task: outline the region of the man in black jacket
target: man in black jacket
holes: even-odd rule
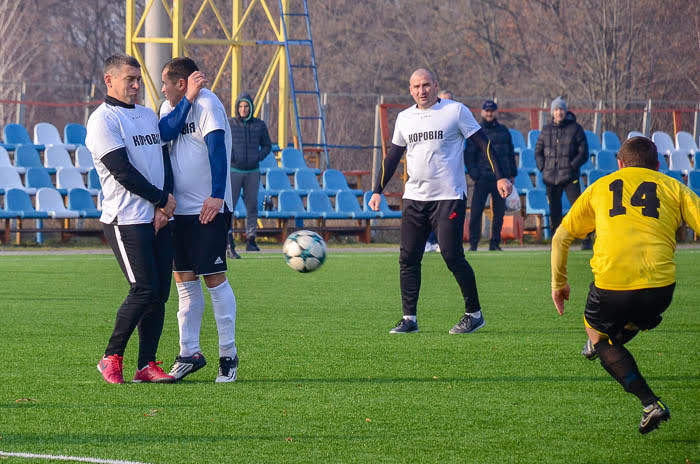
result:
[[[543,180],[545,184],[550,208],[551,228],[552,237],[562,220],[562,194],[564,191],[572,205],[581,193],[579,180],[580,174],[580,167],[587,161],[589,156],[587,142],[583,128],[576,121],[575,115],[567,110],[566,101],[561,97],[557,97],[551,105],[552,122],[544,126],[537,140],[534,154],[538,169],[542,172]],[[589,248],[589,243],[584,241],[584,249]]]
[[[241,93],[238,97],[236,103],[236,117],[230,119],[232,137],[231,180],[234,209],[242,188],[244,201],[246,209],[246,234],[247,240],[246,251],[260,251],[255,240],[258,216],[257,207],[257,199],[260,180],[259,163],[271,152],[271,142],[265,122],[253,116],[254,104],[248,93]],[[229,234],[229,258],[241,258],[236,252],[232,230]]]
[[[496,178],[487,157],[481,153],[477,145],[468,143],[465,152],[465,163],[469,175],[475,183],[471,201],[471,207],[469,223],[469,239],[471,251],[476,251],[481,235],[482,215],[487,197],[491,193],[493,209],[493,216],[489,249],[493,251],[500,251],[500,239],[505,209],[505,199],[498,194]],[[509,178],[512,183],[517,173],[513,144],[508,128],[497,121],[497,105],[494,101],[488,100],[483,103],[481,114],[482,118],[481,126],[489,140],[491,155],[496,157],[505,177]]]

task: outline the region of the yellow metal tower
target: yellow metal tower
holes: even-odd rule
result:
[[[188,56],[187,45],[208,45],[222,48],[220,65],[211,85],[213,91],[220,85],[224,71],[230,66],[231,72],[231,91],[230,114],[235,114],[235,100],[241,89],[241,67],[242,47],[263,45],[277,47],[254,98],[255,116],[259,114],[260,109],[276,72],[278,76],[278,133],[277,142],[280,147],[286,147],[289,138],[290,116],[293,109],[290,100],[290,76],[288,59],[285,50],[284,21],[283,17],[289,10],[289,0],[279,0],[280,8],[279,17],[273,17],[266,0],[251,0],[244,11],[243,0],[231,0],[232,22],[230,29],[225,23],[220,12],[213,0],[147,0],[141,14],[137,16],[137,0],[126,0],[126,53],[132,55],[141,63],[147,102],[155,111],[160,98],[160,76],[150,76],[145,66],[143,54],[139,45],[148,43],[171,44],[173,57]],[[143,26],[154,2],[161,2],[172,22],[172,35],[168,37],[145,37]],[[242,37],[246,22],[254,8],[262,8],[268,21],[274,40],[266,41],[244,40]],[[217,20],[220,28],[226,38],[192,37],[193,32],[206,10],[210,8]],[[187,28],[183,16],[183,8],[186,2],[199,3],[198,11]],[[294,133],[294,144],[298,147],[297,133]],[[292,130],[296,132],[296,124],[291,124]]]

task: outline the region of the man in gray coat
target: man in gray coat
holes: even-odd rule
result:
[[[236,117],[230,119],[232,139],[231,180],[234,209],[243,188],[243,198],[246,209],[246,251],[260,251],[255,239],[258,220],[257,199],[260,180],[259,163],[271,152],[271,142],[265,122],[253,116],[254,106],[252,99],[247,93],[241,93],[238,97],[236,103]],[[229,234],[229,257],[237,259],[241,257],[236,253],[232,230]]]

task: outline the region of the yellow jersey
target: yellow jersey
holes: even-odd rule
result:
[[[587,188],[575,202],[561,223],[571,235],[581,239],[595,229],[596,237],[593,257],[590,262],[597,288],[611,290],[629,290],[661,287],[675,283],[675,270],[674,253],[676,245],[675,234],[683,220],[696,231],[700,233],[700,198],[689,188],[675,179],[654,170],[637,167],[626,167],[599,179]]]

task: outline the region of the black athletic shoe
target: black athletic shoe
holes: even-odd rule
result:
[[[658,428],[661,422],[668,421],[670,418],[670,413],[666,405],[659,399],[652,404],[644,408],[638,431],[642,434],[646,434]]]
[[[205,358],[201,352],[198,352],[189,357],[182,357],[178,355],[169,373],[173,377],[177,380],[180,380],[186,376],[204,367],[206,364]]]
[[[489,249],[491,251],[502,251],[502,250],[499,245],[495,244],[490,244]]]
[[[411,333],[418,332],[418,327],[417,322],[409,319],[402,318],[396,325],[395,327],[391,329],[389,333],[393,334],[402,333]]]
[[[234,358],[228,357],[221,357],[219,360],[219,368],[218,375],[215,381],[217,383],[221,383],[234,382],[237,378],[238,358],[237,353]]]
[[[241,256],[236,252],[234,248],[229,248],[226,253],[228,258],[231,259],[241,259]]]
[[[253,238],[252,238],[248,240],[246,246],[246,251],[260,251],[260,249],[256,243],[255,239]]]
[[[583,348],[581,352],[581,353],[586,359],[591,361],[597,359],[598,355],[592,342],[589,338]]]
[[[465,314],[460,320],[449,332],[451,334],[462,334],[471,333],[481,328],[486,324],[483,315],[483,313],[479,318],[475,318],[467,314]]]
[[[592,250],[593,248],[593,240],[590,238],[585,238],[582,242],[581,250]]]
[[[477,250],[477,246],[475,245],[470,245],[469,250],[469,251],[476,252]]]

